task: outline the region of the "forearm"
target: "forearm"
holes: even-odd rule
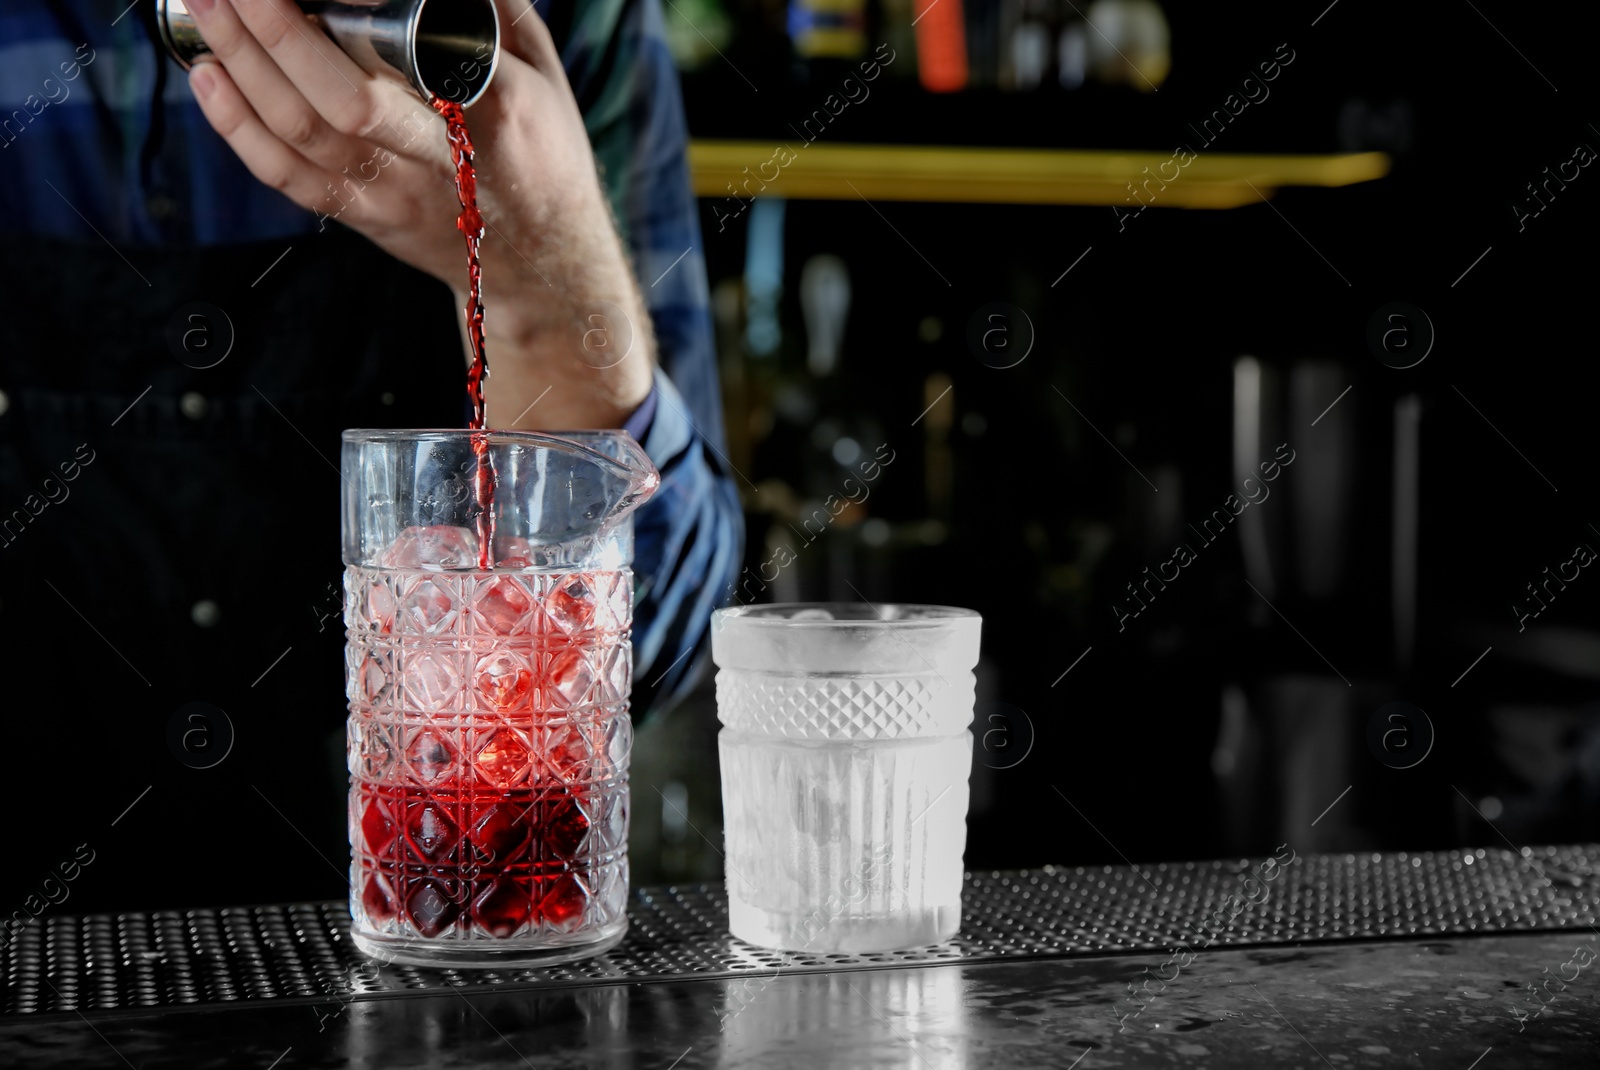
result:
[[[484,388],[489,426],[534,429],[616,428],[644,399],[650,389],[655,358],[655,342],[639,291],[603,203],[595,200],[580,217],[559,222],[553,235],[512,235],[489,230],[483,242],[507,244],[517,255],[498,257],[505,279],[484,278],[486,347],[491,372]],[[458,304],[464,306],[465,294],[456,292]],[[504,273],[508,261],[516,268]]]
[[[597,173],[596,156],[560,55],[541,18],[527,16],[526,0],[513,0],[501,13],[502,58],[493,84],[471,110],[480,205],[489,228],[482,243],[489,375],[485,390],[490,426],[575,429],[617,427],[648,394],[654,355],[647,318]],[[214,59],[196,66],[190,80],[208,120],[257,177],[304,207],[329,213],[328,192],[343,187],[353,195],[333,214],[399,259],[462,291],[467,281],[462,237],[452,224],[458,207],[443,123],[401,86],[365,72],[336,47],[320,48],[290,0],[229,0],[193,9]]]

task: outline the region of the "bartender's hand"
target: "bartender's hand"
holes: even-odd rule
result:
[[[649,321],[602,191],[585,127],[550,33],[526,0],[499,0],[501,56],[491,87],[467,113],[478,165],[479,202],[486,224],[482,253],[490,379],[485,389],[489,425],[555,428],[616,427],[650,390],[653,349]],[[309,210],[350,226],[393,255],[449,284],[463,306],[467,281],[464,239],[454,226],[459,210],[443,119],[400,83],[366,74],[289,0],[189,0],[187,5],[215,58],[195,65],[189,80],[205,116],[256,177]],[[622,309],[631,321],[632,349],[620,363],[585,357],[585,345],[604,321],[591,318],[603,304]]]

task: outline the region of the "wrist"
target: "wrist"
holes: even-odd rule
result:
[[[644,400],[652,387],[655,349],[651,323],[608,208],[597,188],[591,198],[569,190],[576,203],[551,216],[529,228],[501,227],[485,235],[484,293],[486,342],[490,373],[485,390],[490,425],[534,429],[619,428]],[[457,304],[464,304],[465,293],[456,291]]]
[[[534,429],[619,428],[647,397],[653,384],[654,342],[648,319],[631,293],[596,292],[591,299],[549,299],[549,287],[539,284],[538,291],[524,291],[525,295],[486,303],[486,343],[490,372],[485,389],[490,425]]]

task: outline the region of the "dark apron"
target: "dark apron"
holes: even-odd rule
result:
[[[179,252],[124,250],[137,271],[110,248],[13,237],[0,250],[6,299],[0,321],[0,386],[8,406],[0,418],[0,642],[7,765],[21,854],[1,878],[6,902],[19,901],[80,843],[90,844],[105,864],[86,868],[60,911],[342,896],[345,866],[339,435],[348,426],[462,426],[464,357],[448,289],[346,231],[331,231],[264,245]],[[232,321],[233,347],[221,364],[201,371],[185,365],[167,336],[175,312],[197,301],[222,309]],[[224,711],[234,737],[227,757],[205,769],[227,743],[227,726],[203,706],[201,720],[173,714],[196,701]],[[225,329],[213,314],[179,323],[223,345]],[[189,364],[213,360],[191,334]]]

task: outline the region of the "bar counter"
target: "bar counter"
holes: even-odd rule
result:
[[[728,937],[724,891],[716,885],[637,889],[625,942],[597,959],[534,970],[440,971],[368,963],[351,945],[341,902],[119,915],[39,916],[0,955],[0,1066],[256,1067],[601,1067],[685,1070],[695,1067],[1146,1067],[1561,1067],[1600,1065],[1600,845],[1525,849],[1316,856],[1128,866],[1064,867],[967,875],[962,934],[946,945],[883,954],[782,956]]]

